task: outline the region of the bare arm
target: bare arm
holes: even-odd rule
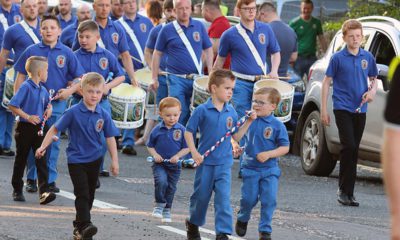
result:
[[[257,160],[260,162],[265,162],[270,159],[273,158],[279,157],[284,155],[288,153],[289,151],[289,146],[282,146],[273,150],[261,152],[262,153],[257,154]]]
[[[133,63],[130,55],[128,51],[126,51],[122,53],[121,52],[120,56],[124,67],[126,72],[127,72],[133,86],[138,86],[138,84],[135,78],[134,69]]]
[[[325,38],[323,34],[321,34],[317,36],[319,37],[318,38],[323,52],[326,52],[327,48],[327,44]]]
[[[19,72],[17,72],[17,76],[15,80],[14,87],[14,94],[18,91],[21,84],[25,81],[26,75]]]
[[[213,65],[213,51],[212,47],[208,48],[204,50],[205,55],[205,59],[206,63],[208,69],[212,69]]]
[[[116,87],[121,84],[125,80],[125,76],[121,76],[114,78],[112,81],[108,82],[105,86],[105,94],[108,94],[109,91],[115,87]]]
[[[150,86],[151,89],[156,90],[157,90],[159,84],[158,81],[158,77],[160,69],[159,68],[160,64],[160,60],[162,56],[163,53],[157,50],[154,50],[152,60],[152,68],[151,66],[152,72],[152,81],[153,81]]]
[[[217,69],[222,69],[223,67],[223,65],[225,61],[226,57],[222,57],[218,55],[215,62],[213,67],[215,71]]]
[[[113,176],[117,176],[119,173],[119,165],[118,158],[117,147],[115,137],[109,137],[105,139],[108,147],[108,150],[110,154],[111,159],[111,163],[110,170],[113,175]]]
[[[2,72],[7,62],[7,60],[9,56],[9,50],[7,50],[3,48],[2,47],[0,54],[0,73]]]
[[[163,159],[161,155],[160,155],[156,152],[155,148],[153,148],[147,147],[148,151],[152,157],[153,157],[155,162],[157,163],[161,163]]]
[[[278,78],[278,69],[280,64],[281,58],[280,52],[277,52],[271,55],[271,70],[269,75],[272,77],[277,78]]]
[[[330,85],[332,81],[332,78],[327,76],[325,76],[322,83],[321,102],[321,118],[323,125],[329,126],[330,124],[330,117],[327,111],[327,101],[329,90]]]
[[[232,137],[235,141],[239,142],[247,131],[250,126],[252,123],[257,117],[257,115],[255,111],[252,111],[250,118],[248,119],[247,120],[239,129]]]
[[[35,155],[38,159],[39,158],[43,157],[45,153],[47,148],[53,141],[54,136],[56,136],[58,132],[54,125],[47,131],[47,132],[41,145],[36,151]]]
[[[170,163],[177,163],[177,161],[186,155],[190,152],[189,148],[183,148],[170,159]]]
[[[154,50],[155,49],[150,49],[146,47],[144,51],[144,57],[147,64],[149,68],[152,68],[151,63],[152,65],[152,58]]]
[[[36,115],[30,115],[25,112],[21,109],[14,106],[9,105],[8,107],[13,113],[14,114],[20,117],[25,119],[34,125],[36,125],[40,123],[41,121],[40,117]]]
[[[213,53],[214,55],[212,56],[217,56],[218,52],[220,39],[218,38],[211,38],[210,40],[212,41],[212,45]]]
[[[195,146],[193,135],[193,133],[186,131],[184,135],[186,142],[191,153],[193,158],[197,165],[198,166],[203,162],[203,158],[199,152],[197,150]]]

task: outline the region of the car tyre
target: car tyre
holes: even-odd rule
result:
[[[306,174],[310,175],[323,176],[329,176],[335,167],[336,166],[336,162],[332,157],[328,150],[326,142],[324,130],[320,117],[320,113],[317,111],[313,111],[308,116],[303,126],[301,133],[300,152],[302,167]]]

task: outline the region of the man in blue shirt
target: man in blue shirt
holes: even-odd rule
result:
[[[77,14],[77,21],[63,29],[63,30],[60,37],[60,41],[67,46],[71,48],[72,48],[73,43],[79,23],[89,19],[91,18],[90,7],[86,4],[81,4],[77,9],[76,16]]]
[[[185,125],[190,115],[189,107],[193,89],[193,78],[189,75],[199,75],[203,74],[201,55],[204,53],[206,62],[207,68],[211,70],[213,59],[213,55],[212,44],[205,29],[204,25],[200,22],[191,18],[191,0],[179,0],[175,2],[174,8],[178,20],[170,23],[163,27],[158,36],[153,56],[152,69],[152,78],[153,82],[151,85],[155,91],[158,87],[158,80],[160,61],[162,55],[167,53],[168,57],[166,68],[168,73],[169,91],[169,96],[178,98],[182,105],[182,113],[179,122]],[[188,49],[182,38],[187,40]],[[178,31],[183,33],[181,37],[178,33]],[[192,50],[192,54],[188,52]]]
[[[115,21],[122,17],[124,13],[123,6],[123,5],[120,0],[112,0],[111,3],[112,3],[111,8],[111,10],[110,17],[112,21]]]
[[[20,8],[18,4],[14,3],[11,3],[14,1],[5,0],[1,0],[0,3],[0,14],[4,14],[3,15],[7,21],[8,25],[9,26],[10,26],[21,21],[22,19],[21,13],[20,12]],[[0,19],[2,18],[0,15]]]
[[[72,13],[72,5],[71,0],[59,0],[59,3],[58,8],[59,12],[58,16],[57,16],[59,20],[61,25],[61,29],[65,29],[68,26],[75,23],[77,20],[76,16],[73,16]]]

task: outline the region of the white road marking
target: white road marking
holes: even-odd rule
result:
[[[186,231],[175,228],[170,226],[166,226],[160,225],[161,226],[156,226],[158,227],[165,230],[176,233],[180,235],[186,236]],[[214,231],[208,229],[202,228],[200,226],[199,231],[201,232],[208,233],[206,234],[216,235]],[[243,240],[245,239],[237,237],[231,236],[229,236],[229,239],[236,240]],[[200,239],[204,240],[208,240],[210,239],[206,238],[203,237]]]
[[[199,230],[201,232],[207,233],[209,234],[216,235],[215,232],[216,231],[214,231],[200,227]],[[231,236],[229,236],[229,239],[236,240],[243,240],[245,239],[237,237]]]
[[[127,209],[126,207],[120,206],[105,202],[98,200],[95,199],[93,203],[93,206],[98,208],[105,209],[119,209],[124,210],[122,209]],[[71,193],[66,191],[60,190],[60,192],[56,194],[58,195],[72,200],[75,200],[75,195]]]

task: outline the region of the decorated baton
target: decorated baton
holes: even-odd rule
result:
[[[56,95],[55,94],[54,95],[55,91],[54,89],[50,89],[49,92],[49,102],[43,115],[43,120],[41,125],[41,129],[38,132],[39,137],[44,135],[44,128],[46,121],[47,121],[49,116],[46,115],[47,110],[49,110],[50,109],[52,105],[51,104],[52,100],[54,99]]]
[[[184,167],[196,167],[196,164],[194,160],[192,159],[181,159],[177,161],[177,164],[181,164],[183,168]],[[154,162],[154,158],[152,156],[148,156],[150,157],[147,157],[147,162],[152,163]],[[170,159],[163,159],[162,163],[169,163],[170,161]]]
[[[363,99],[362,100],[359,106],[355,111],[356,113],[360,113],[361,111],[362,106],[364,105],[366,101]],[[371,82],[368,88],[367,92],[370,91],[375,83],[376,79],[372,79],[374,80],[371,80]]]

